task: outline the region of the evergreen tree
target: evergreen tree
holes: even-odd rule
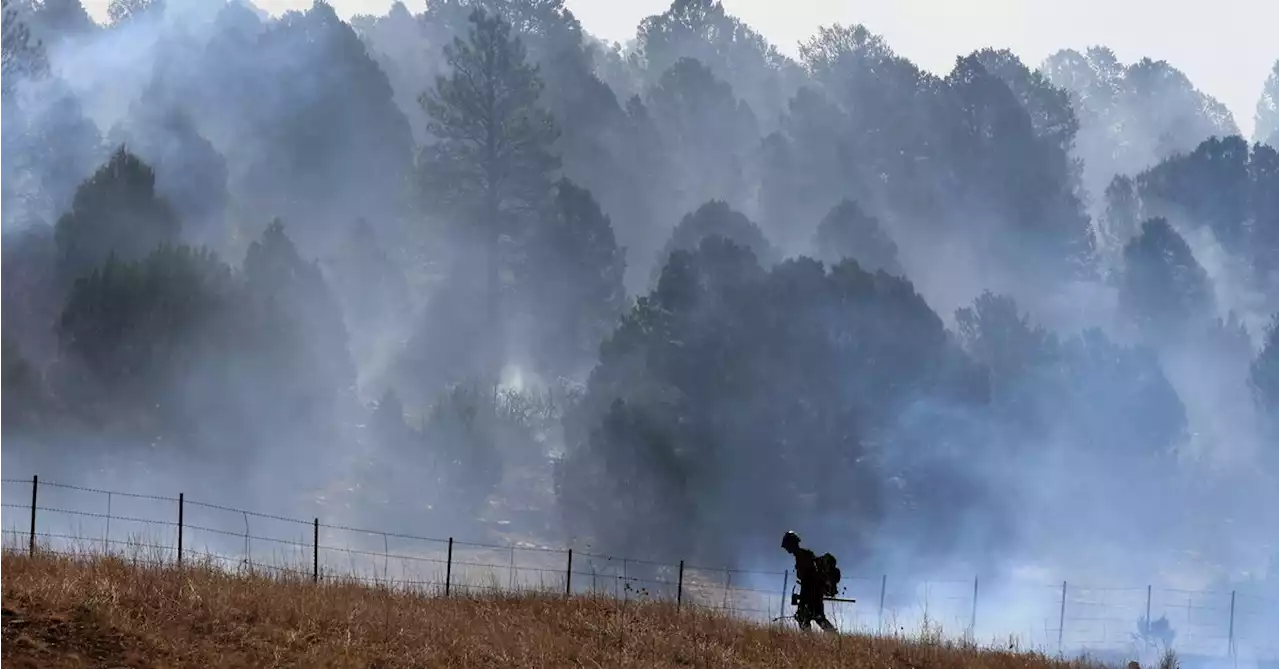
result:
[[[1135,191],[1133,180],[1123,175],[1116,175],[1108,186],[1105,194],[1106,208],[1102,223],[1103,237],[1109,245],[1121,247],[1140,232],[1139,224],[1141,212],[1141,204]]]
[[[310,397],[307,401],[319,412],[330,411],[338,400],[352,395],[355,380],[342,313],[323,276],[318,263],[305,261],[285,232],[283,223],[277,218],[266,229],[260,238],[250,245],[244,261],[244,276],[250,296],[259,307],[259,313],[268,315],[271,323],[268,330],[276,330],[279,336],[275,343],[286,346],[288,353],[279,358],[289,372],[281,381],[293,381],[299,391]]]
[[[42,0],[33,10],[31,17],[33,31],[48,45],[53,46],[64,40],[71,40],[91,35],[100,29],[89,14],[80,0]]]
[[[1280,132],[1280,115],[1277,110],[1277,106],[1280,101],[1280,59],[1273,64],[1269,75],[1264,84],[1262,92],[1256,106],[1254,121],[1255,125],[1253,139],[1255,143],[1267,143],[1274,149],[1280,150],[1280,145],[1277,144],[1277,137]]]
[[[384,351],[383,347],[399,340],[399,332],[409,321],[411,310],[409,291],[405,276],[397,262],[384,247],[376,231],[365,219],[359,219],[347,229],[340,248],[327,264],[330,284],[342,310],[351,339],[353,354],[361,360]]]
[[[108,18],[113,26],[123,25],[128,22],[144,18],[158,19],[163,15],[165,8],[165,0],[111,0],[107,9]]]
[[[1249,146],[1240,136],[1209,137],[1189,153],[1176,155],[1139,174],[1135,180],[1138,191],[1142,196],[1144,216],[1170,218],[1193,228],[1205,226],[1212,230],[1215,237],[1229,253],[1241,254],[1247,246],[1249,194]]]
[[[40,375],[35,366],[23,356],[17,345],[4,333],[0,351],[0,389],[5,407],[1,429],[5,433],[30,429],[39,423],[44,414],[49,400]]]
[[[662,272],[672,253],[679,250],[690,251],[697,249],[704,239],[714,236],[719,236],[750,250],[762,264],[770,265],[780,259],[778,251],[772,246],[758,226],[741,213],[722,200],[712,200],[685,215],[673,230],[668,240],[660,252],[654,269],[655,279]]]
[[[490,389],[483,387],[457,386],[437,399],[424,420],[422,434],[423,443],[435,460],[438,480],[450,492],[440,500],[445,507],[453,511],[448,515],[475,514],[501,480],[504,466],[498,449],[501,435],[496,398]]]
[[[24,150],[32,152],[23,162],[40,175],[40,217],[47,221],[54,221],[73,205],[73,197],[81,183],[92,175],[97,168],[110,159],[109,152],[101,144],[101,137],[97,126],[87,115],[81,102],[64,82],[56,79],[47,92],[43,113],[29,121]]]
[[[438,77],[434,88],[421,96],[421,102],[431,120],[427,130],[437,140],[424,148],[419,166],[429,199],[475,226],[476,236],[485,252],[488,332],[486,349],[491,353],[487,364],[496,366],[485,375],[496,381],[503,336],[501,332],[500,241],[504,234],[524,238],[527,233],[519,225],[542,208],[550,193],[549,175],[559,167],[559,160],[549,151],[558,134],[551,117],[538,105],[542,86],[536,66],[526,62],[525,47],[506,21],[477,7],[468,18],[473,26],[466,41],[456,38],[444,51],[450,74]]]
[[[7,99],[12,93],[17,82],[25,78],[39,78],[48,74],[49,65],[43,42],[32,37],[29,27],[9,0],[5,0],[0,7],[2,19],[0,38],[0,79],[3,96]]]
[[[637,29],[636,48],[650,81],[655,80],[682,58],[694,59],[706,65],[717,78],[728,83],[749,106],[760,114],[762,121],[772,126],[784,110],[785,103],[804,79],[802,68],[744,22],[727,13],[719,0],[675,0],[664,13],[645,18]]]
[[[198,405],[184,390],[209,369],[204,364],[233,350],[237,291],[230,269],[206,251],[164,244],[137,260],[120,260],[112,256],[86,276],[77,279],[68,294],[55,328],[64,359],[57,381],[58,394],[72,403],[83,417],[102,428],[121,427],[136,437],[192,436],[200,417]]]
[[[758,122],[750,107],[738,99],[729,84],[715,76],[710,68],[692,58],[681,58],[663,72],[648,92],[649,107],[671,155],[665,185],[676,214],[711,199],[722,200],[740,206],[747,200],[747,168],[749,153],[759,141]]]
[[[339,240],[343,227],[362,216],[386,230],[393,229],[410,210],[413,138],[407,121],[396,105],[390,84],[351,26],[326,2],[317,0],[305,11],[290,11],[271,21],[261,21],[246,7],[230,3],[218,14],[218,24],[225,27],[209,44],[204,58],[212,76],[201,80],[196,102],[189,107],[200,129],[228,158],[230,187],[249,218],[262,221],[277,217],[289,221],[295,241],[305,249],[328,250]]]
[[[157,194],[155,188],[155,175],[152,168],[121,146],[112,155],[108,161],[77,189],[69,211],[57,220],[55,236],[58,252],[59,277],[67,284],[86,274],[111,256],[122,262],[139,261],[160,245],[176,242],[180,229],[180,221],[167,200]]]
[[[959,336],[968,353],[977,361],[987,366],[997,387],[1006,387],[1021,376],[1052,361],[1057,353],[1057,339],[1042,328],[1031,323],[1025,315],[1019,312],[1017,305],[1012,298],[985,291],[975,301],[973,306],[957,310],[956,319]]]
[[[554,204],[539,223],[527,259],[527,302],[533,311],[535,348],[540,365],[549,372],[572,375],[593,362],[599,345],[614,326],[624,307],[625,251],[616,245],[610,218],[604,214],[590,192],[565,178],[556,183]]]
[[[1123,253],[1125,264],[1120,277],[1119,298],[1122,311],[1144,334],[1157,340],[1166,340],[1184,331],[1190,325],[1210,316],[1214,305],[1213,289],[1208,275],[1194,257],[1185,240],[1162,217],[1144,221],[1141,234],[1126,245]]]
[[[820,260],[834,264],[845,258],[853,259],[860,267],[869,272],[881,271],[900,276],[904,273],[898,262],[896,244],[886,235],[877,219],[869,215],[854,201],[846,199],[837,204],[821,221],[814,236],[813,245]]]
[[[222,231],[226,229],[223,220],[228,198],[227,188],[228,170],[224,156],[199,132],[192,115],[166,90],[164,81],[158,76],[153,78],[138,100],[130,107],[129,116],[111,132],[112,144],[129,146],[131,151],[156,170],[156,190],[170,203],[183,222],[184,236],[190,242],[219,247],[227,241]]]
[[[1273,314],[1270,322],[1267,326],[1264,335],[1264,346],[1260,349],[1251,365],[1249,382],[1259,406],[1270,419],[1270,423],[1275,424],[1279,407],[1277,378],[1279,374],[1277,352],[1277,318]]]
[[[733,555],[735,543],[751,545],[770,523],[796,514],[833,515],[867,528],[882,519],[880,466],[897,470],[892,453],[918,453],[914,444],[925,435],[895,421],[901,408],[923,396],[965,407],[976,398],[962,355],[949,343],[941,322],[907,281],[882,273],[870,274],[847,261],[826,272],[820,262],[800,257],[763,270],[750,250],[716,234],[702,239],[693,252],[677,248],[670,255],[656,288],[636,303],[601,349],[601,361],[592,374],[581,406],[566,422],[568,449],[557,476],[557,490],[571,526],[609,546],[661,556],[679,553],[722,559]],[[656,534],[654,517],[681,524],[681,533]],[[624,495],[601,496],[623,484]],[[582,502],[601,499],[583,514]],[[933,509],[937,500],[916,500]]]
[[[55,357],[56,343],[49,335],[49,327],[56,320],[65,286],[60,285],[57,276],[57,250],[51,225],[35,224],[4,235],[1,253],[3,258],[0,264],[0,290],[4,296],[0,300],[0,325],[6,341],[37,367],[42,368]]]
[[[388,461],[408,456],[416,436],[405,421],[404,406],[395,390],[388,388],[376,404],[370,418],[370,426],[374,436],[380,446],[388,452]]]

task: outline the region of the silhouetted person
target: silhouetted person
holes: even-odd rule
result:
[[[800,586],[799,600],[795,617],[801,628],[807,630],[811,628],[811,623],[816,622],[825,631],[834,631],[834,626],[825,617],[823,594],[824,587],[823,578],[818,569],[816,556],[814,552],[800,546],[801,539],[795,532],[789,531],[783,537],[781,547],[795,557],[795,567],[796,579]]]

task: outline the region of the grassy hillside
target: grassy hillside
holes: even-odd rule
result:
[[[1089,664],[1057,662],[1032,654],[986,651],[937,641],[805,634],[789,628],[756,625],[697,610],[678,611],[670,604],[625,602],[600,598],[565,598],[541,594],[446,599],[344,583],[316,585],[262,576],[235,576],[204,565],[156,568],[118,558],[41,555],[31,557],[6,551],[0,564],[3,587],[3,662],[5,667],[611,667],[881,667],[897,669],[1037,669],[1055,667],[1083,669]]]

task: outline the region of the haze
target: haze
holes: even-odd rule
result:
[[[838,557],[852,589],[890,582],[886,605],[923,620],[916,586],[922,582],[983,583],[978,636],[1043,644],[1067,580],[1077,609],[1099,601],[1085,586],[1199,594],[1156,601],[1154,613],[1215,609],[1240,593],[1239,617],[1174,621],[1186,668],[1218,662],[1228,628],[1248,657],[1275,658],[1280,565],[1278,336],[1280,181],[1276,4],[1106,5],[1099,3],[949,3],[912,15],[910,3],[823,6],[817,3],[575,3],[558,0],[433,0],[429,5],[275,4],[269,14],[249,0],[113,0],[88,15],[79,0],[4,0],[2,330],[6,526],[28,493],[17,477],[194,500],[342,526],[501,545],[517,542],[646,561],[777,572],[790,567],[778,541],[787,528]],[[248,515],[212,514],[201,543],[232,559],[249,554]],[[1110,604],[1112,642],[1128,645],[1146,610],[1132,599]],[[387,550],[387,536],[345,531],[324,540],[375,554]],[[41,516],[46,531],[76,534],[81,526]],[[1069,649],[1093,648],[1097,640],[1078,627]],[[774,592],[773,577],[735,583]],[[951,631],[971,613],[949,612]]]
[[[894,44],[895,50],[934,73],[946,73],[957,55],[997,43],[1012,50],[1028,63],[1037,63],[1059,48],[1107,44],[1126,62],[1145,56],[1170,61],[1230,109],[1246,135],[1252,133],[1253,109],[1257,99],[1256,82],[1264,78],[1279,49],[1280,3],[1263,0],[1225,0],[1218,2],[1164,2],[1157,0],[1083,0],[1067,4],[1016,0],[975,0],[961,3],[938,0],[896,0],[892,2],[821,0],[725,0],[726,10],[742,19],[788,54],[795,56],[797,44],[812,34],[819,25],[833,23],[862,23]],[[624,42],[635,38],[635,27],[643,17],[659,13],[668,5],[660,0],[569,0],[566,4],[589,31],[605,40]],[[391,0],[334,0],[333,5],[341,16],[385,13]],[[306,9],[308,0],[264,0],[258,5],[274,15],[292,9]],[[106,18],[108,0],[86,0],[86,7],[98,21]],[[422,2],[408,2],[407,6],[416,14]]]

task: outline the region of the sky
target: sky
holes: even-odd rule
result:
[[[1125,63],[1146,56],[1166,60],[1184,72],[1200,88],[1228,106],[1245,136],[1252,135],[1254,109],[1270,67],[1280,52],[1280,2],[1273,0],[1025,0],[722,0],[727,11],[748,23],[786,53],[795,56],[798,43],[813,34],[820,25],[861,23],[886,38],[895,51],[939,75],[949,71],[956,56],[988,46],[1008,47],[1032,67],[1060,48],[1082,49],[1097,44],[1109,45]],[[634,36],[636,26],[644,17],[664,11],[671,0],[564,0],[590,33],[605,39],[624,42]],[[329,0],[341,16],[385,13],[392,0]],[[309,7],[313,0],[256,0],[256,4],[272,14]],[[86,6],[98,21],[105,18],[108,0],[85,0]],[[414,14],[423,10],[426,0],[403,0]]]

